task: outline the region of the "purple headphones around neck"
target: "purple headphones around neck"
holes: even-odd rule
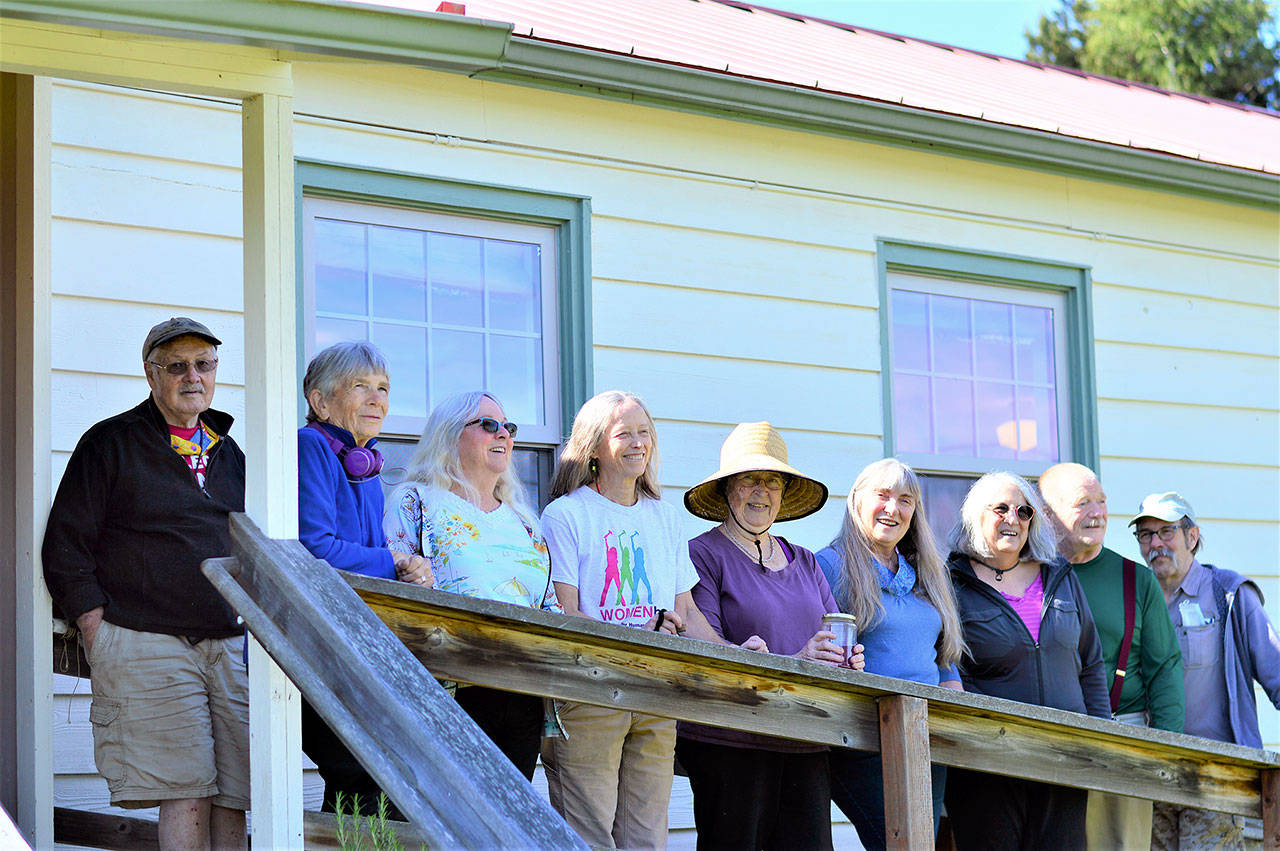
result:
[[[384,460],[382,454],[374,447],[348,446],[330,433],[318,422],[313,422],[309,425],[320,433],[336,456],[347,475],[352,479],[361,480],[378,475],[383,467]]]

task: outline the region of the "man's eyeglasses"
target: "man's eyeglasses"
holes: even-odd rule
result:
[[[193,362],[185,361],[178,361],[167,364],[162,364],[152,361],[147,361],[150,365],[154,366],[172,376],[184,376],[192,365],[198,374],[207,374],[213,372],[217,367],[219,359],[213,359],[199,359]]]
[[[1171,524],[1160,527],[1155,530],[1140,530],[1133,532],[1140,544],[1145,545],[1149,544],[1154,536],[1158,535],[1160,540],[1167,543],[1173,540],[1177,531],[1181,527]]]
[[[518,427],[514,422],[502,422],[490,417],[482,417],[469,421],[464,427],[469,427],[473,425],[479,424],[483,430],[490,434],[497,434],[500,428],[505,429],[511,437],[515,437]]]
[[[1013,511],[1018,519],[1024,522],[1029,522],[1035,514],[1035,509],[1031,506],[1026,504],[1020,505],[1015,508],[1005,503],[1000,503],[987,508],[1003,519],[1008,519],[1009,512]]]

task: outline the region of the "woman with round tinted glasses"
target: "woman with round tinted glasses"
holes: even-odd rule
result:
[[[948,563],[956,595],[966,650],[958,666],[965,690],[1109,719],[1111,713],[1098,636],[1083,591],[1067,563],[1056,554],[1056,543],[1049,525],[1043,520],[1039,495],[1022,477],[1003,472],[987,474],[973,484],[962,506],[960,520],[951,536],[951,554]],[[953,768],[947,783],[946,804],[958,849],[1075,849],[1085,847],[1084,827],[1087,793],[1083,790]]]
[[[516,425],[508,421],[497,398],[480,391],[460,394],[443,401],[432,411],[417,448],[407,467],[407,480],[395,488],[388,500],[383,528],[390,551],[429,559],[437,589],[549,611],[559,609],[551,583],[549,555],[535,511],[529,506],[511,462]],[[532,779],[541,744],[543,699],[484,687],[445,682],[459,704],[523,774]]]

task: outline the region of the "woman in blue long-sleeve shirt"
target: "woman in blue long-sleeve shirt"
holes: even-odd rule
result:
[[[919,479],[910,467],[892,458],[871,463],[859,474],[850,493],[842,529],[831,545],[815,554],[843,611],[856,616],[867,672],[956,689],[962,688],[956,665],[963,647],[955,600],[948,574],[925,517]],[[851,820],[867,850],[886,847],[882,768],[880,754],[833,748],[829,755],[832,799]],[[935,830],[941,813],[946,767],[934,765],[931,773]]]
[[[313,358],[304,377],[303,392],[308,404],[307,425],[298,431],[299,504],[299,539],[310,552],[336,568],[372,576],[431,585],[432,575],[428,563],[419,556],[389,551],[382,530],[384,499],[379,476],[383,460],[375,445],[388,409],[389,387],[386,360],[376,348],[365,341],[331,345]],[[348,798],[358,794],[361,812],[376,812],[379,787],[305,699],[302,708],[303,751],[315,762],[326,785],[322,810],[333,812],[339,790]]]

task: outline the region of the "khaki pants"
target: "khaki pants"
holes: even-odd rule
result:
[[[553,738],[544,741],[542,756],[551,804],[589,845],[601,848],[640,849],[665,849],[667,838],[667,814],[672,781],[676,724],[674,720],[585,704],[567,702],[559,705],[559,717],[567,739]]]
[[[1094,791],[1090,791],[1088,797],[1088,808],[1086,818],[1086,838],[1088,851],[1142,851],[1151,847],[1152,823],[1152,801]],[[1117,716],[1115,720],[1135,726],[1149,727],[1144,711]]]
[[[163,800],[211,797],[213,805],[242,811],[249,808],[248,673],[243,659],[244,637],[204,640],[193,646],[181,637],[131,630],[103,620],[88,656],[91,667],[92,704],[90,710],[97,768],[106,781],[113,805],[129,808],[151,807]]]

